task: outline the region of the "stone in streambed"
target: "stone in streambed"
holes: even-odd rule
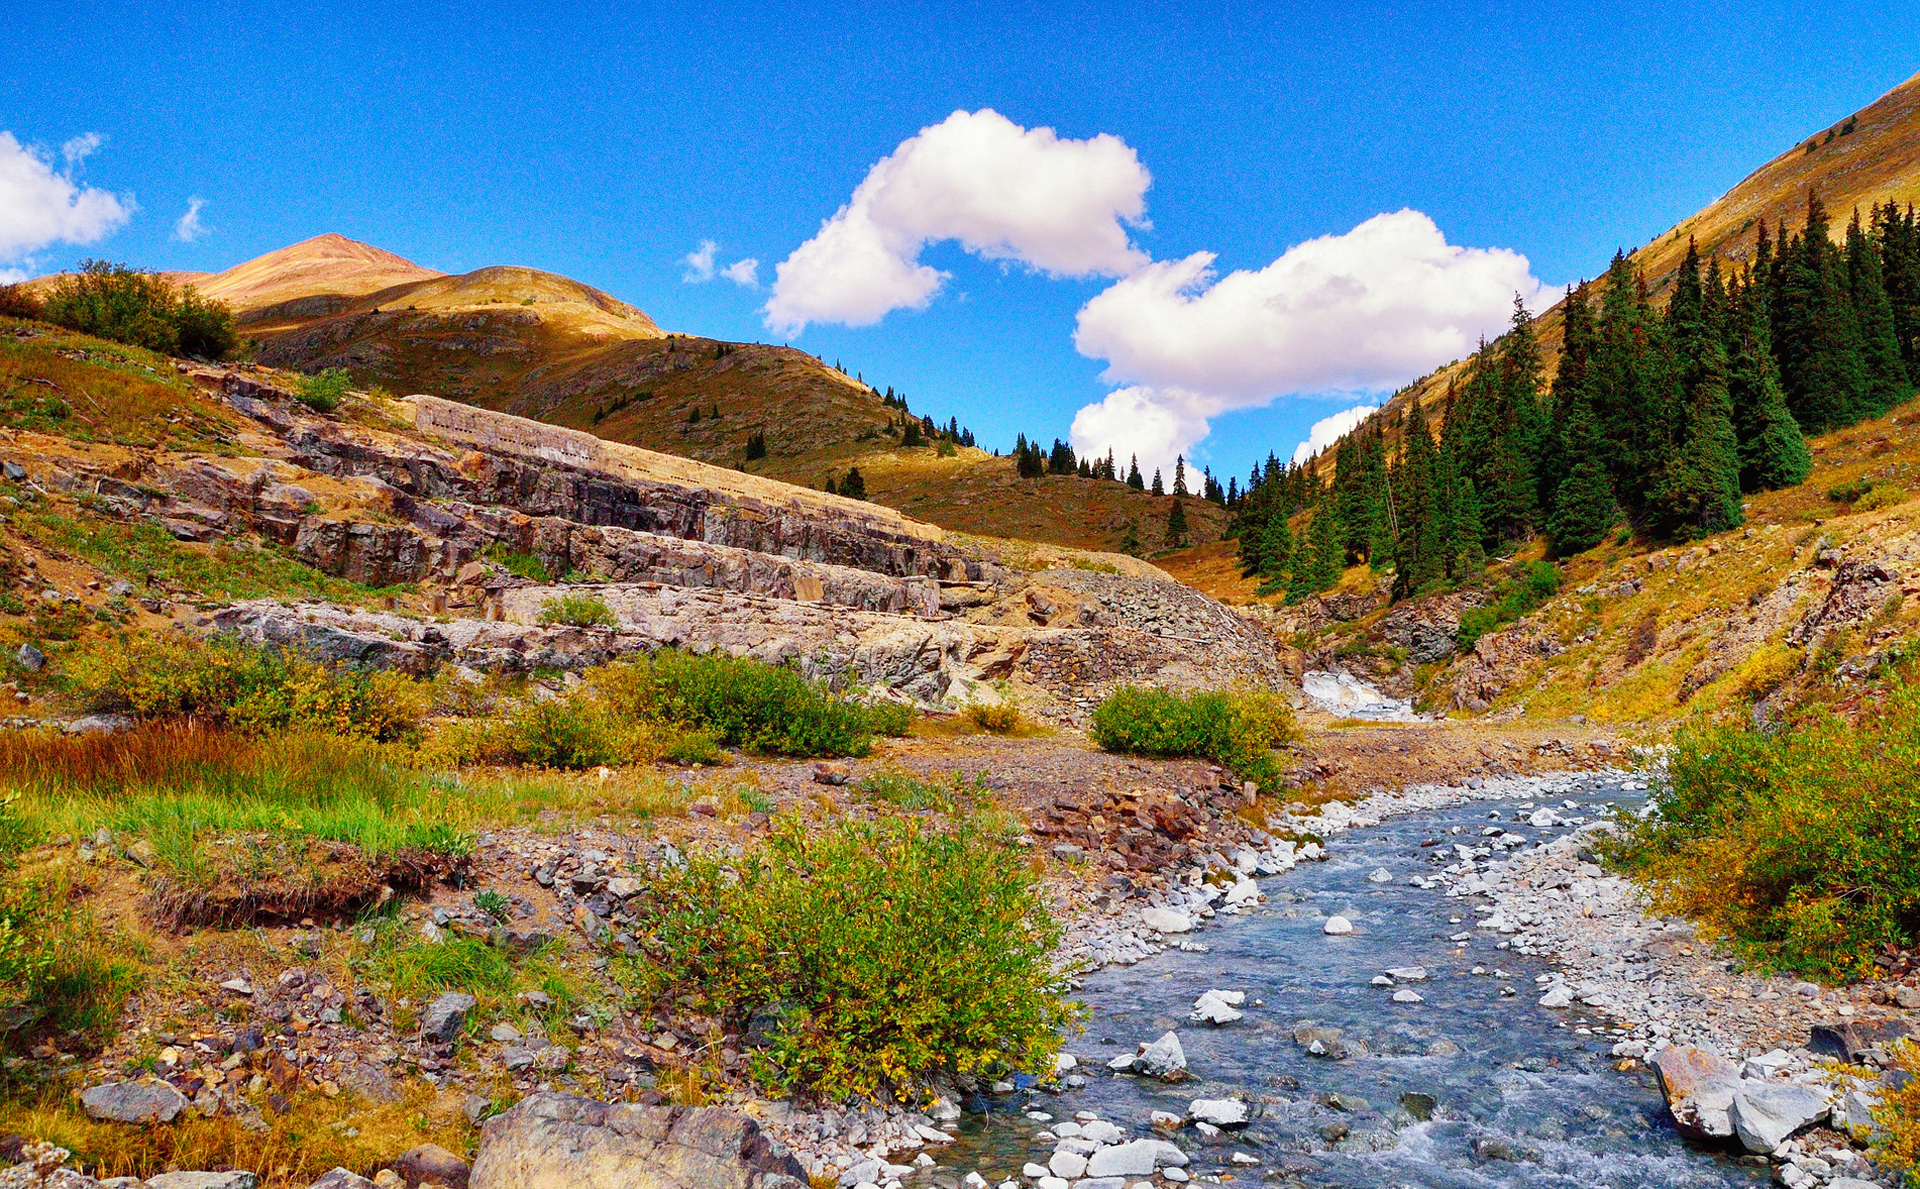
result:
[[[1674,1045],[1661,1050],[1651,1061],[1657,1075],[1670,1112],[1681,1132],[1696,1138],[1726,1138],[1735,1134],[1729,1114],[1735,1090],[1741,1081],[1734,1067],[1715,1054],[1695,1047]]]
[[[1244,1126],[1250,1119],[1250,1110],[1248,1104],[1241,1100],[1228,1098],[1224,1099],[1204,1099],[1191,1101],[1188,1113],[1190,1119],[1222,1128]]]
[[[1192,919],[1185,913],[1163,908],[1149,908],[1142,915],[1142,923],[1148,928],[1163,934],[1174,934],[1190,932],[1193,927]]]
[[[1354,930],[1352,923],[1342,915],[1335,915],[1328,918],[1323,927],[1323,932],[1328,935],[1337,936],[1351,934]]]
[[[1752,1153],[1769,1154],[1795,1132],[1826,1119],[1831,1105],[1828,1097],[1810,1086],[1778,1083],[1757,1083],[1741,1082],[1732,1095],[1728,1116],[1743,1145]]]
[[[1190,1159],[1172,1143],[1157,1139],[1139,1139],[1124,1144],[1100,1149],[1088,1161],[1088,1175],[1095,1177],[1134,1177],[1151,1176],[1158,1168],[1169,1167],[1185,1168]]]
[[[1176,1082],[1186,1080],[1188,1076],[1187,1060],[1176,1033],[1169,1031],[1140,1051],[1131,1064],[1132,1071],[1164,1082]]]

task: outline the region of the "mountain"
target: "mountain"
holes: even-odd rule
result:
[[[598,436],[817,488],[858,467],[870,499],[959,531],[1081,549],[1160,551],[1173,501],[1110,482],[1063,475],[1020,478],[1013,459],[955,443],[905,446],[904,422],[926,414],[888,403],[873,386],[799,349],[664,332],[646,313],[592,286],[531,267],[494,266],[455,276],[439,273],[373,246],[329,233],[193,281],[203,293],[231,303],[260,363],[302,371],[344,367],[360,384],[400,393],[426,393],[594,433]],[[1225,510],[1198,499],[1183,501],[1191,541],[1217,540],[1225,530]],[[758,441],[765,456],[749,459],[749,443]]]

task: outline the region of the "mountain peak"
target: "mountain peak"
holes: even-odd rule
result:
[[[356,297],[406,283],[435,279],[445,274],[421,266],[394,253],[330,231],[265,254],[214,275],[199,285],[202,294],[228,302],[241,311],[266,306],[292,297],[324,294]]]

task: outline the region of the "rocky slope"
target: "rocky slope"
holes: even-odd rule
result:
[[[893,510],[430,397],[354,399],[337,414],[318,414],[295,400],[284,378],[266,370],[180,365],[179,372],[207,409],[219,409],[221,450],[153,448],[22,429],[0,430],[0,455],[22,487],[73,501],[73,514],[162,527],[175,539],[210,548],[256,540],[359,588],[398,588],[384,607],[261,599],[201,600],[194,626],[303,645],[328,656],[427,671],[445,662],[475,669],[582,668],[627,650],[677,646],[793,662],[840,688],[934,705],[1015,697],[1041,716],[1076,722],[1109,686],[1126,679],[1188,687],[1278,683],[1283,675],[1271,637],[1239,615],[1131,557],[1061,553],[1042,571],[1009,564],[991,543],[959,539]],[[593,598],[614,612],[617,627],[571,627],[541,622],[550,603],[566,594]],[[525,557],[564,583],[519,575],[493,558]],[[177,599],[149,591],[150,608],[183,613]],[[30,353],[38,332],[21,327],[11,342]]]

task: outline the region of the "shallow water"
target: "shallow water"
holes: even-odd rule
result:
[[[1261,1100],[1261,1114],[1247,1128],[1207,1140],[1188,1127],[1173,1137],[1192,1156],[1195,1179],[1230,1172],[1238,1182],[1431,1189],[1626,1189],[1768,1184],[1769,1172],[1685,1144],[1673,1129],[1650,1073],[1618,1074],[1601,1020],[1538,1006],[1534,978],[1553,964],[1496,949],[1497,936],[1478,929],[1464,948],[1448,938],[1474,926],[1476,897],[1454,898],[1409,883],[1456,860],[1451,843],[1477,841],[1492,812],[1535,842],[1566,832],[1515,823],[1525,801],[1484,801],[1403,817],[1334,838],[1331,859],[1261,882],[1270,902],[1246,916],[1220,918],[1194,937],[1211,952],[1168,951],[1135,965],[1091,974],[1080,997],[1090,1010],[1086,1033],[1068,1044],[1091,1083],[1082,1090],[975,1100],[963,1124],[961,1141],[940,1157],[947,1170],[979,1169],[992,1182],[1014,1178],[1027,1159],[1044,1163],[1053,1145],[1032,1139],[1046,1124],[1023,1117],[1025,1105],[1063,1119],[1082,1109],[1143,1135],[1153,1109],[1184,1115],[1193,1099],[1237,1096]],[[1178,1030],[1193,1080],[1174,1086],[1105,1072],[1104,1062],[1171,1028]],[[1569,790],[1541,795],[1536,803],[1592,816],[1642,796],[1613,779],[1582,777]],[[1209,988],[1246,992],[1245,1019],[1218,1029],[1186,1021],[1194,1000]],[[1309,1055],[1294,1038],[1296,1026],[1341,1029],[1343,1042],[1362,1041],[1369,1054],[1337,1060]],[[1408,984],[1425,1002],[1401,1005],[1369,981],[1389,967],[1425,966],[1428,978]],[[1432,1095],[1432,1120],[1416,1121],[1400,1101],[1404,1093]],[[1328,914],[1352,920],[1353,935],[1329,938],[1321,929]],[[1231,1168],[1234,1151],[1258,1157],[1259,1167]],[[1366,877],[1382,867],[1394,882],[1373,884]]]

